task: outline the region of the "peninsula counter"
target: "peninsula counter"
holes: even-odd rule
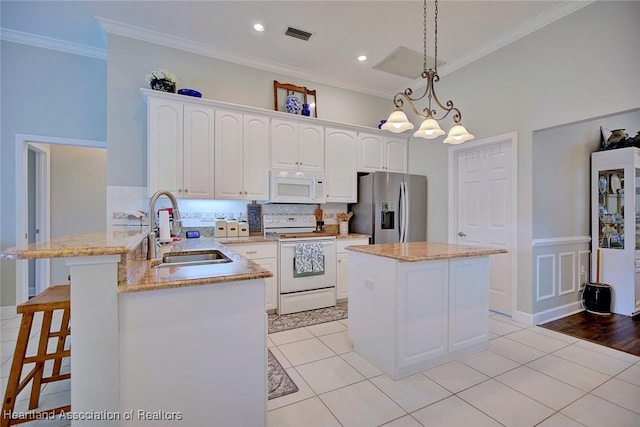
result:
[[[185,240],[162,246],[155,260],[146,260],[146,229],[129,229],[125,228],[72,235],[37,244],[5,250],[1,255],[19,261],[37,258],[65,258],[71,273],[71,317],[72,327],[71,400],[72,412],[80,416],[91,414],[110,414],[105,419],[91,420],[91,426],[152,425],[145,417],[163,416],[162,422],[155,424],[183,426],[239,425],[266,426],[266,343],[265,278],[271,277],[272,273],[229,249],[212,238]],[[221,252],[233,262],[203,266],[155,268],[165,252],[188,252],[212,248]],[[86,426],[86,421],[72,418],[72,426]]]
[[[396,380],[488,347],[489,255],[507,253],[503,248],[484,248],[472,246],[429,242],[379,244],[347,247],[349,251],[349,333],[354,343],[355,351],[390,377]]]

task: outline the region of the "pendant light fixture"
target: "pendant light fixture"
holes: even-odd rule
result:
[[[433,139],[446,133],[440,127],[438,121],[443,119],[453,112],[453,125],[443,143],[458,144],[474,139],[473,135],[468,132],[461,123],[462,114],[458,108],[454,107],[453,101],[449,100],[444,105],[435,95],[434,83],[439,81],[437,70],[437,49],[438,1],[435,0],[434,51],[434,67],[427,69],[427,1],[423,0],[423,70],[420,76],[426,80],[425,94],[417,98],[412,98],[413,90],[407,87],[404,92],[400,92],[394,96],[395,109],[381,128],[394,133],[400,133],[415,127],[408,119],[402,108],[406,100],[408,105],[416,115],[424,119],[419,129],[412,136],[427,139]],[[427,106],[421,112],[415,107],[414,102],[421,100],[427,96]],[[441,117],[435,117],[438,112],[432,108],[432,101],[444,111]]]

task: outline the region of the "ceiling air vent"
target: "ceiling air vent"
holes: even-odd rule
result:
[[[285,35],[296,38],[306,41],[308,41],[312,35],[313,34],[296,28],[290,27],[289,26],[285,32]]]

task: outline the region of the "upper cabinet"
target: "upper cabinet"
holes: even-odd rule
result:
[[[178,198],[212,198],[214,194],[214,109],[203,105],[195,105],[169,99],[149,97],[147,106],[148,122],[147,137],[148,141],[147,150],[148,161],[147,168],[147,188],[150,196],[158,190],[169,190]]]
[[[278,169],[308,171],[324,173],[325,169],[324,160],[324,126],[304,123],[292,120],[271,119],[271,168]]]
[[[357,192],[356,149],[357,135],[355,131],[328,127],[325,130],[325,152],[326,198],[327,202],[335,202],[348,203],[357,202]]]
[[[232,199],[269,200],[269,117],[229,110],[216,109],[215,116],[215,197],[219,199]]]
[[[389,137],[380,135],[360,132],[358,136],[358,163],[357,165],[358,171],[367,172],[381,171],[407,173],[407,149],[408,141],[406,137],[393,136]]]

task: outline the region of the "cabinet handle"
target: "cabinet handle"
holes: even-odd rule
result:
[[[458,232],[458,236],[461,237],[465,237],[466,235],[466,234],[462,232]]]
[[[187,193],[188,193],[188,189],[185,189],[184,192]]]
[[[257,254],[257,251],[246,251],[245,253],[249,255],[250,254]]]
[[[244,194],[247,195],[248,193],[249,192],[245,191]]]
[[[178,192],[181,193],[182,191],[182,189],[178,189]]]

